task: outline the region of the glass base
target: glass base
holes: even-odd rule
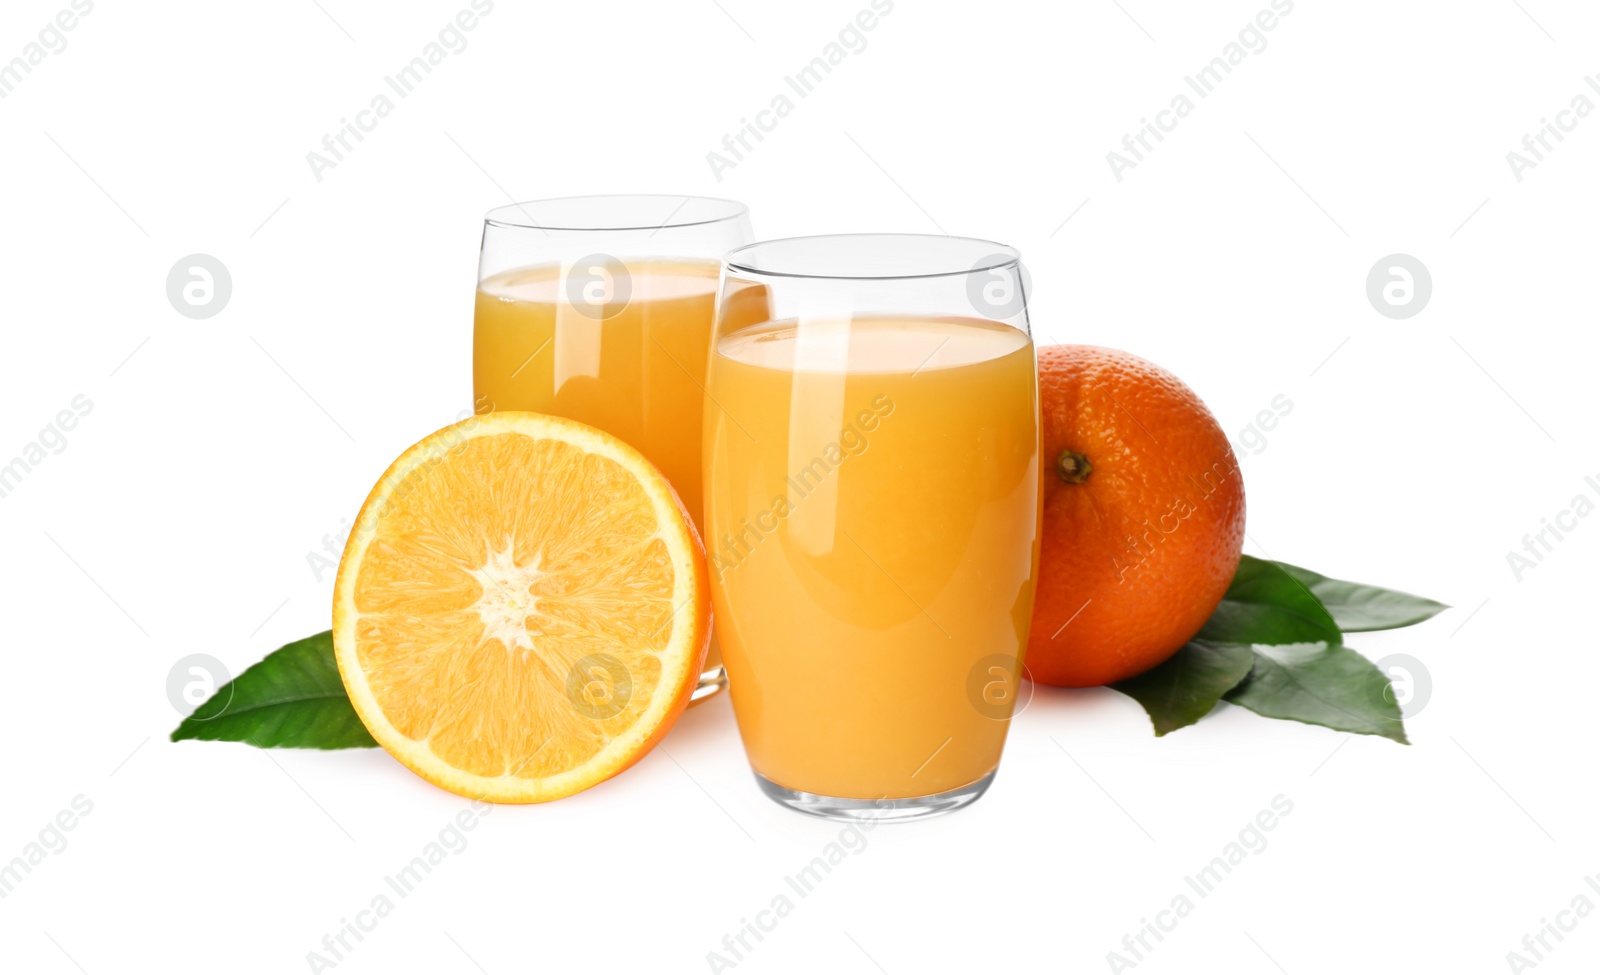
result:
[[[691,695],[689,705],[693,706],[716,695],[726,687],[727,681],[726,671],[722,665],[718,664],[702,673],[697,686]]]
[[[798,812],[831,820],[849,822],[896,822],[927,818],[955,811],[973,803],[988,789],[998,770],[992,770],[980,779],[955,789],[927,796],[903,798],[862,799],[830,797],[786,788],[767,779],[758,772],[753,773],[762,792],[776,802]]]

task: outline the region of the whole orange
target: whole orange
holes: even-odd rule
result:
[[[1240,470],[1227,437],[1200,398],[1170,372],[1126,352],[1094,346],[1058,345],[1038,349],[1043,455],[1043,515],[1040,569],[1025,665],[1034,681],[1068,687],[1096,686],[1134,676],[1168,659],[1201,628],[1225,594],[1239,564],[1245,528],[1245,502]]]

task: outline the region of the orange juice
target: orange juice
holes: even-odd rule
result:
[[[985,687],[997,673],[1016,674],[1028,632],[1038,555],[1039,437],[1034,350],[1028,335],[1007,325],[978,319],[859,317],[770,322],[737,330],[725,325],[711,359],[705,421],[707,528],[717,623],[741,733],[755,771],[785,789],[867,800],[931,795],[974,783],[996,768],[1008,726],[1010,701],[1000,714],[984,706]]]
[[[717,263],[661,260],[614,266],[608,280],[573,279],[554,264],[520,268],[485,277],[477,291],[474,342],[474,381],[477,410],[528,410],[567,417],[603,429],[639,449],[663,472],[700,528],[702,524],[701,457],[702,398],[720,268]],[[737,322],[758,322],[767,317],[763,290],[756,286],[730,295],[727,312]],[[706,669],[718,665],[715,643]],[[588,268],[572,268],[572,275],[589,274]]]

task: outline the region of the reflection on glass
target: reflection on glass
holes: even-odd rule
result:
[[[697,525],[702,528],[701,425],[703,392],[722,254],[751,238],[746,208],[730,201],[678,196],[609,196],[562,199],[510,205],[491,212],[486,220],[475,313],[474,384],[478,412],[513,408],[563,416],[601,428],[639,449],[668,477]],[[728,320],[749,323],[768,318],[759,287],[736,289],[726,303]],[[696,701],[716,691],[724,679],[715,638]]]
[[[969,286],[969,278],[1021,280],[1016,254],[996,244],[961,239],[874,235],[759,243],[729,256],[723,285],[732,290],[762,286],[775,318],[756,324],[720,319],[709,372],[705,448],[707,522],[717,617],[739,725],[751,763],[768,795],[804,811],[841,818],[904,818],[958,807],[980,796],[996,769],[1009,723],[1031,611],[1039,522],[1039,426],[1034,353],[1022,304]]]

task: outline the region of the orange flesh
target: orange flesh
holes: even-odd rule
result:
[[[353,588],[356,658],[382,714],[401,736],[426,745],[446,765],[477,776],[539,778],[580,767],[638,721],[657,692],[673,631],[674,567],[650,498],[634,474],[615,461],[559,440],[502,432],[467,440],[448,449],[439,462],[413,470],[387,500],[373,525],[376,535],[364,552]],[[603,667],[582,675],[580,695],[591,705],[629,695],[625,707],[599,720],[575,707],[567,686],[575,665],[590,654],[608,654],[626,667],[626,686],[620,688]]]

